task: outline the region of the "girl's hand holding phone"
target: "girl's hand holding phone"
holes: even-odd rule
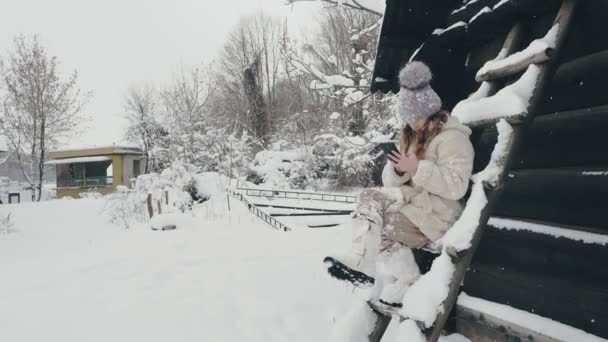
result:
[[[416,173],[419,161],[415,155],[402,153],[393,152],[387,156],[395,165],[395,169],[400,172],[408,172],[413,175]]]

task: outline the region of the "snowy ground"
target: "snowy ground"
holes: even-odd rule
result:
[[[178,230],[153,231],[147,223],[127,230],[109,223],[104,207],[105,199],[54,200],[38,203],[25,203],[0,206],[0,218],[10,212],[14,223],[13,232],[0,232],[0,341],[22,342],[57,341],[65,342],[98,341],[282,341],[327,341],[336,323],[361,302],[350,287],[327,277],[321,260],[332,252],[345,250],[350,242],[350,234],[346,226],[312,230],[302,225],[290,232],[276,231],[251,214],[242,203],[231,197],[229,210],[222,183],[216,175],[208,174],[201,179],[212,199],[200,205],[188,216],[177,216]],[[351,205],[325,203],[325,207],[345,209]],[[456,335],[442,342],[467,341]],[[311,207],[320,205],[309,201],[294,203]],[[396,329],[389,328],[386,338],[390,340]]]
[[[104,199],[52,200],[41,204],[27,203],[2,207],[2,214],[10,208],[14,218],[16,232],[0,236],[0,341],[322,341],[326,339],[336,317],[346,311],[352,295],[347,287],[328,278],[323,272],[321,260],[330,251],[348,241],[340,228],[297,231],[287,233],[274,231],[249,213],[241,203],[231,198],[231,211],[227,216],[223,204],[215,203],[213,208],[200,208],[191,225],[175,231],[153,231],[144,227],[125,230],[107,223],[102,210]]]

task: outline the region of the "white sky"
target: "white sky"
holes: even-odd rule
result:
[[[11,48],[13,36],[19,33],[40,35],[42,44],[48,48],[50,54],[58,56],[64,71],[78,70],[81,89],[93,91],[93,96],[84,111],[89,116],[80,138],[71,140],[67,146],[108,145],[122,141],[125,123],[120,116],[126,91],[130,85],[147,80],[161,85],[170,79],[173,72],[181,66],[190,67],[214,59],[224,42],[225,37],[241,16],[262,10],[271,14],[288,17],[292,32],[304,29],[311,24],[315,12],[320,6],[316,3],[301,3],[293,7],[284,5],[284,0],[48,0],[6,0],[0,11],[0,54],[5,55],[7,49]]]

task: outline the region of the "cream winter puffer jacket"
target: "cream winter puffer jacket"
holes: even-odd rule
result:
[[[454,117],[449,117],[441,131],[429,144],[423,160],[419,161],[418,168],[414,176],[409,173],[399,176],[395,171],[393,162],[388,160],[382,174],[383,187],[399,187],[403,196],[403,203],[400,210],[409,219],[430,239],[434,241],[442,237],[452,224],[457,220],[463,209],[459,200],[466,194],[473,167],[474,150],[469,138],[471,130],[462,124]],[[413,147],[408,151],[413,154]]]

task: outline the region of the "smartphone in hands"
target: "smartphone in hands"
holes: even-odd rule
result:
[[[393,142],[385,142],[379,144],[380,147],[386,155],[390,155],[393,151],[397,153],[398,154],[400,154],[399,150],[397,148]]]

